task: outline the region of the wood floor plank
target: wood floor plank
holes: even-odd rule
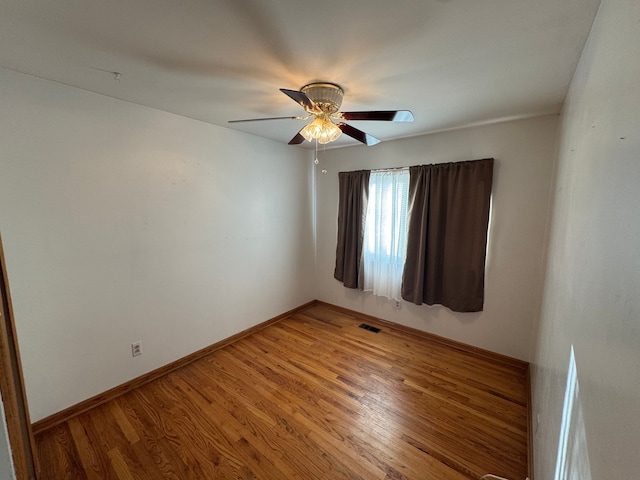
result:
[[[43,473],[41,477],[54,479],[67,480],[86,480],[87,476],[82,466],[68,425],[63,424],[55,427],[49,430],[46,437],[38,440],[36,444],[38,459],[43,462],[42,467]],[[49,474],[47,467],[54,464],[55,468],[54,474]]]
[[[89,480],[106,480],[116,478],[115,472],[109,463],[105,462],[104,456],[100,454],[100,451],[96,449],[92,440],[87,434],[79,418],[75,417],[68,421],[69,429],[78,452],[78,457],[84,468],[84,472]]]
[[[252,398],[256,399],[256,406],[261,405],[265,413],[270,412],[276,425],[275,429],[288,447],[290,461],[299,466],[301,472],[310,472],[302,478],[330,478],[334,479],[351,478],[346,467],[325,455],[318,455],[319,451],[318,447],[309,440],[310,429],[297,420],[296,414],[300,409],[297,399],[283,393],[287,389],[281,389],[279,384],[270,384],[262,379],[260,384],[255,384],[255,393],[241,401],[248,401]],[[235,368],[231,368],[238,373],[237,377],[233,377],[233,384],[238,385],[230,389],[250,389],[243,379],[252,379],[256,372],[235,357],[229,356],[224,363],[227,368],[235,363]],[[213,400],[223,406],[225,399],[219,400],[228,393],[219,385],[223,382],[218,381],[216,385],[202,387]],[[237,409],[243,405],[233,405],[227,404],[222,407],[227,409],[234,415],[242,412]]]
[[[183,407],[165,395],[162,379],[136,392],[138,404],[141,406],[173,448],[184,461],[193,466],[197,465],[206,479],[212,467],[220,464],[223,460],[235,469],[243,465],[243,461],[237,455],[234,439],[226,436],[224,430],[216,423],[202,416],[194,414],[195,402],[185,401]]]
[[[527,380],[525,368],[516,362],[507,362],[413,334],[367,316],[362,318],[322,304],[312,305],[185,366],[46,431],[35,437],[44,479],[134,479],[353,480],[476,480],[488,472],[517,480],[527,476]],[[381,328],[378,334],[359,328],[362,322]]]
[[[174,448],[170,440],[158,427],[155,420],[145,414],[143,407],[138,403],[134,393],[130,393],[120,397],[115,400],[120,406],[141,440],[141,448],[145,448],[150,456],[155,459],[157,463],[161,463],[167,466],[160,470],[167,471],[163,478],[206,478],[205,473],[193,455],[180,456],[181,450]]]
[[[110,413],[110,405],[107,404],[92,410],[90,414],[84,414],[79,417],[88,436],[95,441],[96,445],[102,446],[102,451],[107,452],[108,458],[118,478],[127,478],[131,476],[138,479],[140,475],[131,472],[144,472],[143,478],[153,478],[159,474],[152,456],[145,452],[137,450],[127,439],[115,419]]]

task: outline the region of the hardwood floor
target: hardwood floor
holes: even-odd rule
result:
[[[365,479],[476,480],[488,472],[515,480],[524,480],[527,474],[527,404],[526,369],[455,349],[368,319],[365,323],[382,328],[378,334],[359,328],[362,319],[316,304],[189,365],[37,435],[36,443],[42,469],[41,480],[92,479]]]

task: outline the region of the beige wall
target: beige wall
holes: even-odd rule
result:
[[[540,425],[535,423],[535,471],[537,479],[638,479],[640,469],[640,235],[640,2],[603,0],[567,97],[561,122],[553,217],[541,320],[533,366],[534,416],[540,415]],[[554,476],[563,414],[571,402],[565,402],[565,390],[571,347],[575,352],[578,388],[567,424],[568,440],[564,450],[568,475]]]
[[[35,421],[313,299],[313,237],[310,186],[311,157],[304,150],[8,71],[0,71],[0,219],[31,416]],[[143,341],[143,355],[133,359],[129,345],[138,339]]]
[[[543,250],[553,161],[555,157],[556,116],[547,116],[385,142],[371,148],[357,147],[320,152],[321,166],[329,169],[326,175],[318,174],[316,183],[317,241],[316,292],[319,299],[469,344],[525,360],[530,359],[531,331],[538,319],[543,275]],[[394,310],[392,301],[346,288],[333,278],[336,241],[338,197],[338,171],[344,171],[470,160],[491,157],[496,159],[492,197],[492,212],[486,273],[485,310],[481,313],[455,313],[443,307],[417,306],[403,301],[400,310]]]

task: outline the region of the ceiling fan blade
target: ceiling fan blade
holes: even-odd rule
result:
[[[318,110],[315,104],[304,92],[286,89],[281,88],[280,91],[285,94],[291,98],[304,108],[304,109],[308,111],[313,110]]]
[[[288,117],[277,117],[257,118],[253,119],[231,120],[227,122],[229,123],[233,123],[252,122],[268,120],[276,120],[287,119],[294,120],[303,118],[305,117],[290,116],[286,116]]]
[[[341,129],[343,133],[369,146],[373,146],[380,142],[380,140],[356,128],[344,123],[335,123]]]
[[[346,120],[367,120],[384,121],[407,122],[413,122],[414,118],[412,112],[407,110],[393,110],[391,111],[370,111],[348,112],[340,112],[339,117]]]
[[[287,143],[290,145],[297,145],[302,143],[305,139],[306,138],[299,133],[298,133]]]

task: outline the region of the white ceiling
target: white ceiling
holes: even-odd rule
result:
[[[277,89],[297,89],[313,80],[338,82],[345,90],[343,110],[410,109],[416,118],[414,124],[381,122],[348,122],[383,140],[501,120],[559,112],[600,0],[114,0],[0,0],[0,66],[203,121],[288,143],[303,125],[301,121],[284,120],[228,125],[227,120],[260,117],[300,115],[303,109]],[[342,138],[334,146],[357,144],[353,140]],[[110,72],[121,72],[119,81]]]

